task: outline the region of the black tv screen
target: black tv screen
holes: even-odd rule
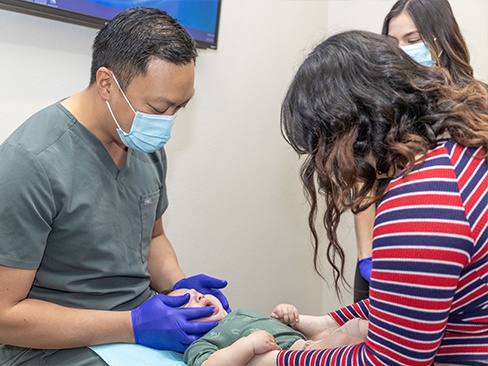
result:
[[[97,28],[101,28],[106,21],[111,19],[126,8],[135,6],[154,7],[160,8],[179,20],[195,40],[198,47],[216,49],[220,14],[221,0],[94,0],[0,0],[0,8],[18,11],[25,13]]]

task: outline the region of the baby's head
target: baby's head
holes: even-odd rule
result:
[[[173,290],[166,295],[171,296],[180,296],[189,293],[190,295],[190,299],[187,304],[181,307],[188,308],[199,308],[211,306],[216,307],[212,315],[208,317],[204,318],[196,319],[196,321],[219,321],[223,319],[227,314],[222,305],[220,301],[215,296],[208,294],[202,294],[198,292],[194,289],[187,289],[183,288],[181,289]]]

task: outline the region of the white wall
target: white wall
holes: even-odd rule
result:
[[[217,51],[202,51],[197,63],[196,93],[182,120],[178,121],[172,142],[167,146],[170,158],[169,179],[170,207],[165,221],[183,267],[188,272],[209,272],[229,280],[228,294],[234,307],[252,307],[268,313],[278,302],[292,302],[305,312],[319,313],[324,311],[322,287],[318,277],[312,272],[308,231],[306,227],[306,208],[298,177],[297,157],[280,136],[279,113],[281,100],[294,71],[304,54],[303,48],[315,44],[325,33],[326,3],[318,1],[228,0],[223,2],[221,17],[219,47]]]
[[[451,0],[450,2],[461,29],[462,33],[465,38],[469,48],[471,57],[471,63],[474,69],[475,75],[478,79],[488,82],[488,24],[487,20],[488,12],[488,1],[484,0]]]
[[[1,83],[0,94],[0,104],[3,116],[0,120],[0,140],[4,139],[26,118],[39,109],[57,100],[68,96],[87,86],[89,78],[91,43],[96,33],[95,29],[87,28],[16,13],[0,9],[0,79]]]
[[[164,218],[166,230],[179,256],[182,267],[189,274],[204,272],[227,279],[230,283],[226,292],[234,308],[249,307],[266,312],[279,302],[295,303],[303,313],[318,314],[336,308],[339,304],[333,291],[319,280],[312,270],[310,242],[306,221],[308,207],[304,198],[298,176],[299,160],[282,139],[279,128],[279,109],[283,95],[294,72],[311,48],[328,34],[351,28],[380,31],[383,18],[395,1],[387,0],[224,0],[221,17],[219,50],[202,50],[197,62],[196,94],[186,110],[178,119],[172,139],[167,146],[169,161],[168,185],[170,206]],[[97,30],[16,13],[0,10],[0,107],[4,116],[0,120],[0,141],[7,137],[24,119],[42,107],[85,88],[89,79],[90,47]],[[485,20],[488,4],[485,0],[450,0],[456,15],[469,44],[477,77],[487,80],[488,25]],[[352,221],[349,214],[340,226],[340,238],[348,254],[346,277],[352,281],[355,262],[355,248]],[[349,303],[352,295],[345,293],[344,302]],[[331,272],[323,259],[324,273]]]

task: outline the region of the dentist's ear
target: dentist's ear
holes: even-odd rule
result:
[[[104,67],[100,67],[96,73],[96,81],[95,81],[98,93],[103,100],[105,101],[109,100],[111,95],[112,89],[114,85],[112,74],[108,68]]]

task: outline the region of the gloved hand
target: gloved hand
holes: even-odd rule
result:
[[[372,267],[372,257],[366,257],[358,261],[360,272],[364,279],[365,279],[369,282],[371,277]]]
[[[184,352],[188,345],[199,338],[218,324],[217,322],[189,322],[191,320],[210,316],[215,308],[214,307],[194,308],[179,308],[189,301],[191,295],[187,294],[180,296],[168,296],[159,294],[146,301],[136,308],[131,311],[133,331],[136,343],[158,349],[172,350],[180,352]]]
[[[210,294],[218,298],[222,305],[224,309],[229,313],[231,312],[227,298],[223,294],[219,289],[223,288],[227,286],[227,281],[208,276],[204,274],[199,274],[194,276],[182,279],[175,284],[173,288],[176,289],[185,288],[194,289],[203,294]]]

